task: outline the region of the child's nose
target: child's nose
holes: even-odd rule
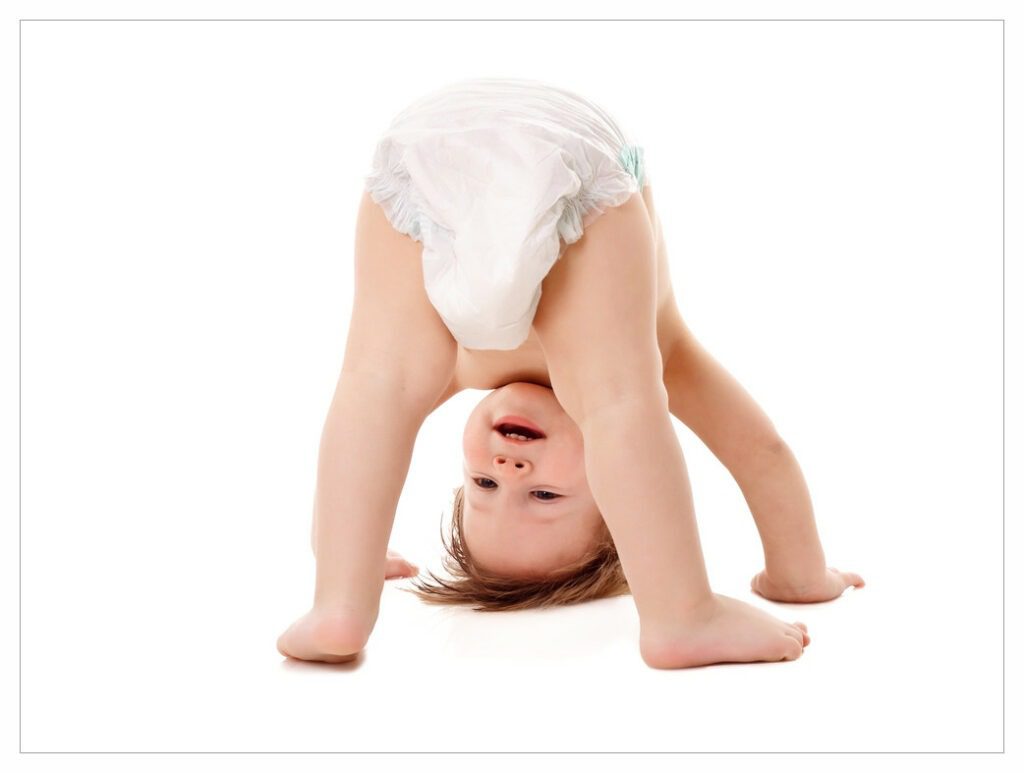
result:
[[[519,475],[527,473],[531,467],[530,462],[525,459],[521,459],[502,454],[494,457],[494,463],[496,470],[511,475],[515,474]]]

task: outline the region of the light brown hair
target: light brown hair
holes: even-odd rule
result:
[[[463,515],[464,486],[455,487],[449,540],[442,539],[446,553],[443,567],[454,579],[443,579],[428,570],[431,581],[425,582],[418,577],[412,579],[413,588],[400,588],[428,603],[450,605],[474,605],[474,611],[496,611],[535,608],[578,603],[630,593],[614,543],[603,518],[593,548],[576,562],[544,577],[532,578],[510,578],[487,572],[476,565],[465,542],[462,529]]]

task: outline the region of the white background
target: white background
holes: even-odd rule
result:
[[[1003,743],[1002,261],[1002,26],[1001,22],[35,22],[21,24],[21,747],[23,751],[999,751]],[[380,619],[364,657],[353,667],[285,661],[274,649],[275,638],[311,602],[313,571],[309,534],[318,437],[343,354],[352,288],[351,228],[375,136],[408,100],[443,81],[477,74],[544,78],[586,94],[616,115],[645,146],[681,308],[695,334],[763,406],[796,453],[808,480],[829,565],[860,572],[868,584],[828,604],[804,606],[767,603],[747,590],[763,559],[753,522],[735,482],[692,433],[676,421],[693,486],[705,556],[713,588],[809,626],[812,642],[795,663],[723,665],[672,672],[649,670],[638,656],[636,612],[629,597],[574,608],[494,615],[426,607],[388,582]],[[439,529],[459,480],[460,438],[465,419],[484,392],[452,398],[421,429],[390,544],[423,567],[440,570]]]

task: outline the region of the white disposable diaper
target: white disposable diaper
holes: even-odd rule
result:
[[[383,210],[394,228],[421,242],[424,278],[427,296],[455,338],[466,348],[512,350],[526,341],[541,295],[541,283],[566,246],[578,240],[587,226],[607,208],[620,205],[650,180],[643,163],[643,148],[633,143],[603,109],[575,93],[530,79],[476,78],[456,82],[416,100],[395,117],[376,145],[371,173],[366,176],[366,189]]]

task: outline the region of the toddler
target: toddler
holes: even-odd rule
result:
[[[747,603],[712,591],[706,574],[685,462],[670,415],[685,423],[731,471],[752,511],[764,548],[765,568],[751,579],[752,591],[777,602],[821,602],[865,583],[859,575],[826,567],[804,478],[791,451],[747,392],[702,347],[682,321],[670,282],[666,248],[642,149],[605,110],[572,91],[527,79],[477,78],[457,82],[424,96],[399,113],[378,143],[356,220],[355,293],[342,370],[321,434],[312,538],[317,567],[313,606],[277,639],[280,653],[298,659],[340,663],[357,657],[374,629],[385,579],[416,576],[417,569],[387,546],[418,430],[433,410],[465,388],[492,390],[472,411],[463,434],[462,485],[456,488],[446,566],[455,579],[416,580],[412,591],[426,602],[473,605],[476,610],[520,609],[631,594],[640,619],[639,653],[648,667],[679,668],[715,663],[791,660],[811,641],[804,623],[783,621]]]

